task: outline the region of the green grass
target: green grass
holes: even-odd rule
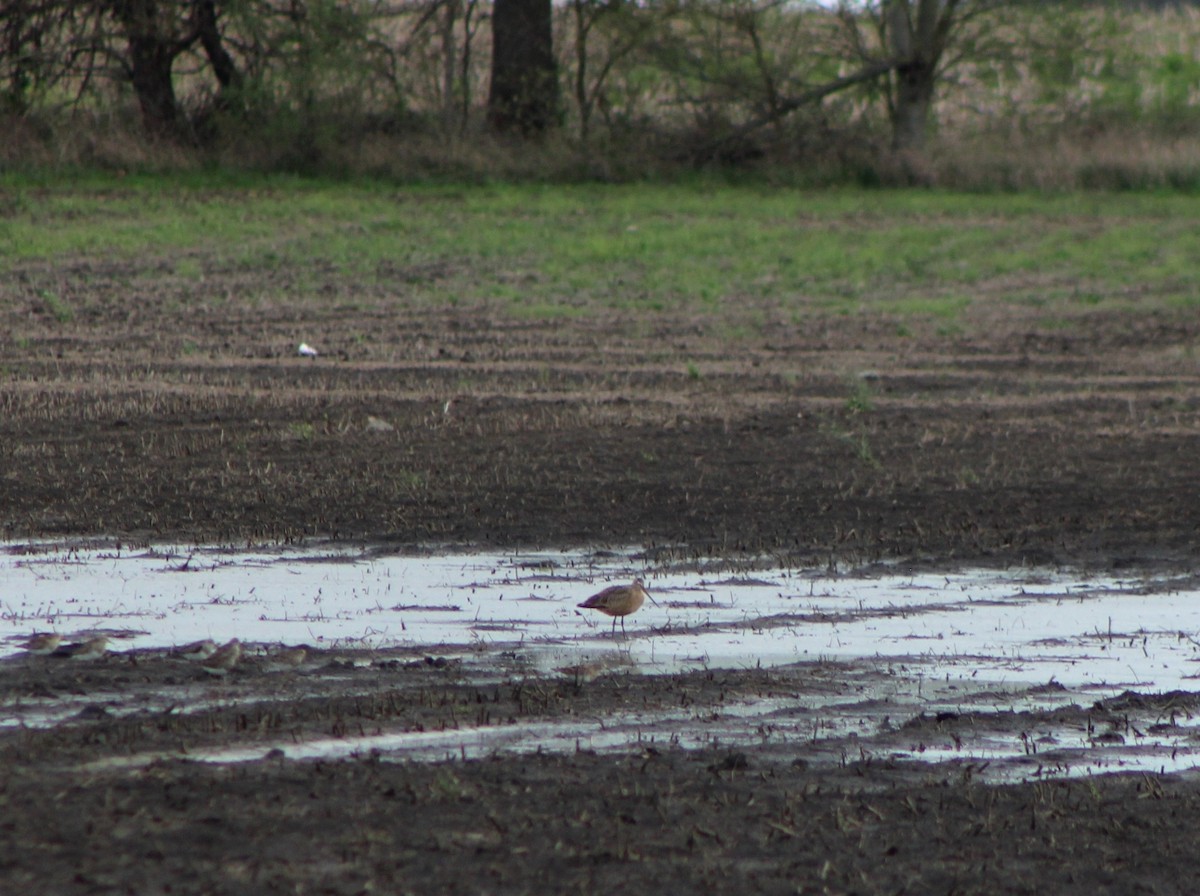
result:
[[[172,176],[115,179],[98,175],[54,182],[0,178],[0,273],[79,259],[122,260],[148,277],[172,269],[180,279],[202,284],[207,270],[242,267],[285,270],[289,277],[278,293],[240,299],[326,302],[331,278],[371,285],[382,300],[467,306],[486,302],[535,319],[613,311],[706,313],[741,320],[779,313],[786,318],[877,311],[907,321],[926,319],[952,333],[974,309],[1004,301],[1048,311],[1141,306],[1194,307],[1200,295],[1200,204],[1191,196],[1165,194],[981,195],[924,191],[786,190],[712,185],[412,187],[370,182],[337,183],[278,177]],[[71,309],[42,296],[55,318],[70,320]]]
[[[846,402],[846,409],[853,414],[863,414],[870,413],[874,408],[871,388],[864,382],[860,381],[855,383]]]
[[[43,289],[38,291],[38,296],[42,301],[47,311],[61,324],[69,323],[74,317],[74,312],[68,304],[52,290]]]

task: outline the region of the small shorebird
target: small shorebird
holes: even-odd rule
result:
[[[31,636],[22,643],[21,647],[30,654],[36,656],[47,656],[57,649],[61,641],[61,635],[54,633],[39,633]]]
[[[639,609],[649,595],[644,588],[642,580],[638,578],[629,585],[608,587],[579,604],[580,608],[596,609],[613,618],[612,636],[615,637],[616,622],[620,619],[623,635],[625,634],[624,617],[633,613]]]
[[[297,668],[303,664],[307,657],[307,648],[300,646],[294,647],[283,647],[270,653],[267,659],[267,667],[272,671],[283,671]]]
[[[69,658],[76,661],[87,661],[99,659],[106,654],[108,638],[104,636],[96,636],[83,641],[60,646],[52,652],[52,656]]]
[[[223,676],[236,666],[241,656],[241,646],[239,640],[235,638],[215,651],[201,662],[204,671],[215,676]]]
[[[176,649],[175,654],[178,657],[193,662],[207,660],[217,649],[215,642],[210,639],[201,640],[193,642]]]

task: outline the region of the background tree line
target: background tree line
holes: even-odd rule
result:
[[[1175,6],[1162,11],[1122,4],[980,0],[847,0],[825,4],[778,0],[286,0],[0,0],[0,104],[10,122],[123,121],[136,109],[136,132],[147,142],[201,147],[231,140],[286,146],[289,165],[317,164],[328,147],[375,134],[424,136],[445,140],[489,134],[515,142],[567,141],[598,156],[620,144],[671,162],[746,161],[773,154],[803,161],[807,154],[871,151],[890,154],[918,173],[934,135],[1073,127],[1112,129],[1124,119],[1182,133],[1193,129],[1200,86],[1197,14]]]

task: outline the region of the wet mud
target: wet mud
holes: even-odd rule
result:
[[[594,892],[619,887],[755,892],[1188,892],[1200,883],[1193,862],[1200,792],[1194,772],[1072,777],[1063,772],[1072,762],[1035,733],[1072,731],[1095,751],[1160,726],[1178,728],[1179,740],[1192,745],[1196,694],[1125,695],[1107,701],[1020,712],[994,711],[979,692],[979,711],[912,712],[903,701],[864,698],[905,676],[861,665],[812,663],[765,671],[714,670],[649,677],[618,669],[591,676],[520,676],[479,682],[462,662],[407,652],[365,655],[333,651],[315,655],[306,669],[277,671],[255,656],[221,681],[168,654],[111,655],[82,669],[68,660],[16,658],[0,668],[5,704],[67,702],[73,712],[51,725],[0,731],[1,875],[6,885],[50,893],[133,892],[526,892],[548,888]],[[1028,743],[1024,759],[927,761],[927,751],[947,754],[988,737]],[[532,731],[543,741],[550,725],[578,731],[574,749],[543,750],[479,738],[478,731]],[[722,742],[726,721],[757,700],[779,707],[758,717],[759,742]],[[592,746],[593,736],[609,726],[619,734],[613,747]],[[995,783],[1001,765],[1020,773],[1020,783]],[[774,736],[782,728],[808,732],[789,740]],[[423,734],[432,750],[413,744]]]

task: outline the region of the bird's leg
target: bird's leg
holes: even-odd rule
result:
[[[615,629],[618,617],[613,617],[612,629],[610,635],[610,637],[615,639]]]

